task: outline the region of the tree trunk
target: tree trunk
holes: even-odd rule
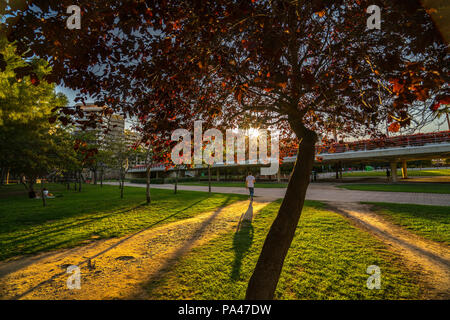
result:
[[[21,182],[25,187],[28,192],[29,193],[34,192],[34,185],[36,182],[36,178],[30,178],[29,184],[27,186],[27,183],[25,181],[25,176],[23,176],[19,179],[21,179]]]
[[[78,192],[81,192],[82,186],[82,174],[80,170],[78,174],[79,179],[78,184]]]
[[[208,165],[208,188],[210,194],[211,192],[211,167],[212,166]]]
[[[100,172],[100,185],[102,189],[103,183],[103,176],[104,172],[103,167]]]
[[[339,179],[339,163],[338,161],[335,165],[336,175],[336,179]]]
[[[44,186],[44,182],[42,178],[41,183],[41,195],[43,202],[43,207],[46,207],[46,199],[43,192]]]
[[[174,193],[177,194],[178,177],[179,172],[177,168],[176,173],[175,184],[174,189]]]
[[[1,168],[0,181],[0,185],[4,185],[6,183],[7,186],[9,183],[9,178],[10,168]]]
[[[147,166],[146,175],[146,201],[147,205],[151,203],[150,185],[151,171],[151,166],[149,165]]]
[[[246,296],[246,300],[253,300],[257,299],[262,300],[273,299],[276,288],[281,272],[285,258],[294,236],[304,203],[306,193],[309,183],[313,165],[315,152],[315,144],[317,137],[315,133],[305,128],[303,125],[291,122],[291,126],[299,139],[302,139],[298,149],[297,158],[283,201],[276,217],[268,233],[254,271],[248,285]]]
[[[124,179],[125,175],[122,170],[120,173],[120,184],[119,182],[120,188],[120,198],[123,199],[124,187]]]
[[[446,118],[448,126],[448,130],[450,130],[450,119],[448,113],[446,113]]]
[[[67,190],[70,190],[70,185],[68,177],[66,173],[64,175],[64,182],[66,186]]]
[[[97,185],[97,169],[93,170],[94,175],[93,176],[93,184],[96,185]]]

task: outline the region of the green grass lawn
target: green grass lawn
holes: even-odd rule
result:
[[[408,270],[403,266],[400,258],[389,251],[385,245],[368,233],[354,227],[341,215],[323,209],[321,203],[308,201],[305,207],[291,247],[285,261],[283,271],[276,293],[276,299],[411,299],[420,297],[420,288],[413,272]],[[252,224],[241,229],[238,233],[230,232],[197,248],[182,258],[159,279],[150,281],[145,286],[153,299],[244,299],[246,286],[253,270],[266,235],[281,203],[277,201],[268,205],[257,214]],[[378,265],[381,269],[381,290],[367,290],[366,283],[369,276],[366,272],[369,265]]]
[[[450,184],[442,183],[415,183],[405,184],[402,183],[398,184],[350,184],[340,185],[337,187],[351,190],[374,191],[397,192],[404,192],[427,193],[450,194]]]
[[[18,255],[29,254],[61,248],[72,247],[95,239],[115,237],[126,235],[148,227],[191,217],[199,213],[215,209],[220,206],[228,205],[235,201],[248,199],[242,195],[207,193],[186,191],[179,191],[175,196],[172,190],[152,189],[152,203],[149,207],[145,203],[145,189],[141,188],[125,187],[124,194],[124,199],[120,199],[119,186],[105,186],[84,185],[81,193],[72,190],[68,191],[61,185],[46,185],[50,192],[54,194],[56,198],[47,200],[47,207],[42,207],[42,200],[28,199],[22,186],[18,185],[0,186],[0,261]]]
[[[442,169],[420,170],[411,170],[411,169],[407,171],[409,177],[410,176],[450,176],[450,169]],[[360,177],[381,176],[386,177],[386,171],[384,170],[382,171],[376,171],[354,172],[345,172],[343,173],[343,177]],[[397,175],[401,177],[401,169],[397,171]]]
[[[212,187],[244,187],[245,189],[246,185],[245,182],[222,182],[212,181],[211,184]],[[285,188],[287,187],[287,183],[269,183],[267,182],[261,183],[256,182],[255,184],[255,188]],[[208,186],[208,182],[185,182],[181,183],[178,184],[182,185],[201,186]]]
[[[406,204],[384,203],[369,203],[374,206],[374,210],[390,221],[409,230],[414,233],[425,238],[450,245],[450,206],[438,206],[420,205]]]

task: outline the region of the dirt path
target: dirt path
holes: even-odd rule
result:
[[[264,201],[255,201],[249,206],[249,201],[240,201],[224,208],[220,208],[212,212],[206,212],[192,218],[179,221],[156,228],[141,231],[133,235],[120,238],[98,241],[83,247],[43,254],[33,257],[8,262],[0,263],[0,299],[143,299],[147,298],[144,287],[146,283],[158,278],[160,274],[170,269],[180,257],[189,252],[192,248],[202,244],[223,233],[237,227],[242,216],[251,217],[270,202]],[[80,267],[81,273],[81,290],[68,290],[66,282],[70,275],[65,273],[68,265],[76,265]],[[89,258],[91,262],[89,267]]]
[[[339,202],[328,202],[330,209],[338,212],[351,219],[359,226],[367,230],[383,241],[388,244],[389,248],[403,257],[406,265],[412,270],[418,272],[425,290],[424,296],[431,299],[450,299],[450,249],[448,246],[422,238],[410,232],[387,221],[372,211],[369,205],[357,203]]]

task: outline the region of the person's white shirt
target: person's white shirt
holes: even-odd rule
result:
[[[48,197],[48,192],[49,194],[48,190],[44,190],[43,193],[44,197]]]
[[[250,175],[246,177],[247,186],[248,188],[252,188],[254,187],[255,177],[251,175]]]

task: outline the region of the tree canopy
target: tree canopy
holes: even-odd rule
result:
[[[6,171],[20,175],[26,175],[31,181],[44,174],[61,166],[61,162],[67,157],[67,150],[63,141],[67,136],[66,132],[59,126],[49,124],[48,118],[52,115],[52,109],[56,106],[64,106],[67,102],[66,96],[54,92],[55,85],[40,80],[51,71],[45,61],[36,58],[26,59],[15,53],[15,46],[7,42],[5,38],[0,38],[0,54],[7,62],[0,74],[0,144],[2,151],[0,155],[0,166],[3,175]],[[17,71],[29,69],[31,74],[22,78],[17,78]]]
[[[159,130],[179,124],[182,115],[207,120],[246,115],[235,121],[274,124],[296,112],[311,129],[325,133],[338,126],[345,132],[374,133],[381,122],[397,123],[404,127],[409,124],[408,109],[414,101],[427,99],[445,83],[446,46],[427,11],[418,1],[404,1],[393,4],[388,1],[375,1],[382,9],[382,30],[366,30],[367,9],[372,1],[185,1],[137,1],[79,2],[83,13],[83,28],[78,31],[68,31],[65,26],[65,9],[71,1],[34,1],[30,7],[16,9],[20,14],[9,27],[9,38],[19,40],[19,48],[47,59],[54,69],[49,77],[89,94],[114,108],[139,117],[149,133],[155,126]]]

